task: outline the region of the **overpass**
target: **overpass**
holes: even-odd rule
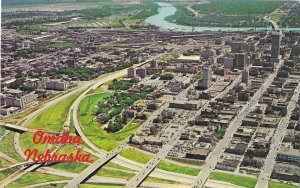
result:
[[[7,170],[21,167],[25,167],[35,164],[35,162],[24,162],[20,163],[14,164],[8,167],[0,169],[0,172],[5,172]]]
[[[34,133],[38,130],[36,129],[31,129],[26,127],[18,126],[12,124],[8,124],[4,123],[5,124],[0,123],[0,126],[4,127],[5,129],[20,133],[29,132]],[[60,133],[56,132],[48,131],[44,131],[45,133],[58,135]]]
[[[105,157],[99,159],[89,166],[83,171],[69,182],[65,187],[67,188],[71,188],[78,187],[78,185],[86,181],[92,176],[93,176],[95,172],[106,164],[115,157],[116,157],[121,150],[124,149],[125,145],[125,144],[126,143],[122,144],[118,147],[112,151],[105,155]]]

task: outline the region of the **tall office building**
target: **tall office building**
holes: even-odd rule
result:
[[[136,72],[138,76],[138,77],[143,78],[145,78],[147,76],[147,72],[146,68],[141,67],[137,69]]]
[[[202,80],[198,81],[198,87],[201,88],[206,89],[210,87],[212,83],[212,71],[209,67],[205,67],[203,70],[203,76]]]
[[[242,70],[247,66],[247,57],[246,53],[236,53],[235,56],[234,68],[236,68]]]
[[[271,35],[271,58],[278,58],[280,54],[280,47],[281,37],[280,33],[276,32],[273,32]]]
[[[136,76],[136,72],[134,71],[136,71],[134,67],[129,67],[131,68],[128,68],[127,72],[128,70],[128,77],[130,78],[134,78]]]
[[[248,84],[249,82],[249,70],[246,68],[245,68],[242,73],[242,83],[244,83]]]
[[[157,68],[157,65],[158,67],[156,60],[155,62],[154,60],[150,62],[150,68]]]
[[[230,69],[231,71],[234,67],[234,57],[224,57],[224,68],[226,69]]]

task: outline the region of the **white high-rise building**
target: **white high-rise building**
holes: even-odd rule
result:
[[[212,72],[211,68],[207,67],[206,66],[203,70],[203,76],[202,80],[198,81],[198,87],[201,88],[206,89],[210,87],[212,83]]]

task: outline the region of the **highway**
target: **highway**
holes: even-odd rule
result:
[[[265,90],[269,87],[274,79],[283,63],[282,59],[277,65],[275,71],[269,76],[261,87],[248,102],[241,110],[237,116],[232,121],[228,127],[226,132],[222,140],[220,140],[211,154],[210,158],[209,159],[203,167],[201,171],[198,175],[193,184],[192,187],[196,188],[203,187],[205,183],[209,177],[210,173],[212,172],[218,161],[220,156],[221,156],[224,151],[227,144],[242,122],[242,121],[251,110],[253,109]]]
[[[75,94],[79,92],[86,91],[83,93],[86,93],[91,90],[96,88],[106,82],[114,79],[124,75],[127,73],[127,69],[125,69],[112,73],[104,75],[94,80],[88,82],[84,85],[69,92],[64,95],[49,102],[39,109],[35,111],[26,117],[24,121],[21,124],[19,129],[26,128],[30,121],[44,111],[50,108],[58,103]],[[13,143],[15,151],[17,152],[17,154],[25,160],[26,158],[20,146],[20,133],[16,132],[14,136],[14,143]],[[12,178],[13,177],[6,178],[3,184],[7,185],[11,183],[13,179],[14,181],[21,177],[25,174],[29,172],[30,171],[24,171],[20,172],[22,173],[18,173]],[[31,167],[35,169],[36,169],[42,166],[40,164],[36,164]],[[134,65],[136,66],[140,66],[149,62],[151,60],[138,64]],[[82,98],[78,97],[76,101],[79,101],[78,106],[84,95],[80,95]],[[95,146],[96,151],[101,151],[96,147]],[[67,117],[67,121],[71,118]],[[74,121],[76,116],[77,119],[77,114],[75,117],[74,115]],[[70,108],[71,111],[74,108]],[[77,100],[80,98],[80,101]],[[72,107],[75,104],[73,103]]]
[[[0,127],[1,126],[9,130],[15,131],[20,133],[29,132],[34,133],[38,130],[36,129],[30,129],[26,127],[23,127],[10,124],[2,123],[0,123]],[[60,134],[57,132],[47,131],[43,131],[46,133],[51,134]]]
[[[264,165],[258,178],[258,181],[256,185],[256,188],[267,188],[270,176],[273,170],[274,165],[276,161],[277,151],[278,147],[279,148],[283,138],[286,132],[287,126],[288,128],[289,121],[293,111],[295,108],[299,97],[300,91],[300,84],[299,82],[297,88],[296,86],[295,92],[290,101],[287,107],[287,114],[285,117],[281,118],[280,122],[278,125],[277,131],[275,137],[274,136],[274,141],[271,145],[270,150]]]
[[[69,183],[66,187],[75,187],[77,186],[85,180],[92,174],[99,169],[109,161],[111,160],[126,147],[126,143],[130,140],[126,139],[118,147],[112,151],[108,153],[103,157],[98,160],[83,171],[75,178],[71,181]],[[140,125],[139,129],[143,129],[146,126],[153,121],[153,119],[157,117],[157,115],[161,114],[163,110],[167,108],[169,103],[168,104],[167,102],[162,105],[156,111],[152,113],[150,117]],[[119,160],[122,159],[120,156],[118,156]],[[72,108],[79,108],[76,106]],[[81,129],[78,131],[81,131],[83,135],[83,133]],[[137,168],[140,170],[142,167]],[[75,106],[76,104],[76,100],[74,104]],[[79,126],[80,128],[79,122],[77,126]],[[157,88],[158,90],[161,88]],[[88,138],[87,141],[89,142]],[[128,165],[131,166],[132,164]],[[128,161],[129,163],[131,162],[129,161]],[[75,111],[74,109],[73,112]]]

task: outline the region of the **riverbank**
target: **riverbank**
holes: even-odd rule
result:
[[[171,4],[162,2],[158,2],[156,3],[160,6],[159,11],[159,13],[150,17],[148,17],[145,21],[146,24],[148,24],[156,26],[164,30],[183,31],[187,32],[198,31],[202,32],[205,31],[213,32],[220,31],[238,32],[239,31],[265,31],[270,30],[272,29],[271,25],[270,27],[206,27],[192,26],[176,24],[166,20],[169,17],[175,14],[177,10],[177,8]],[[300,28],[285,28],[284,31],[300,31]]]

